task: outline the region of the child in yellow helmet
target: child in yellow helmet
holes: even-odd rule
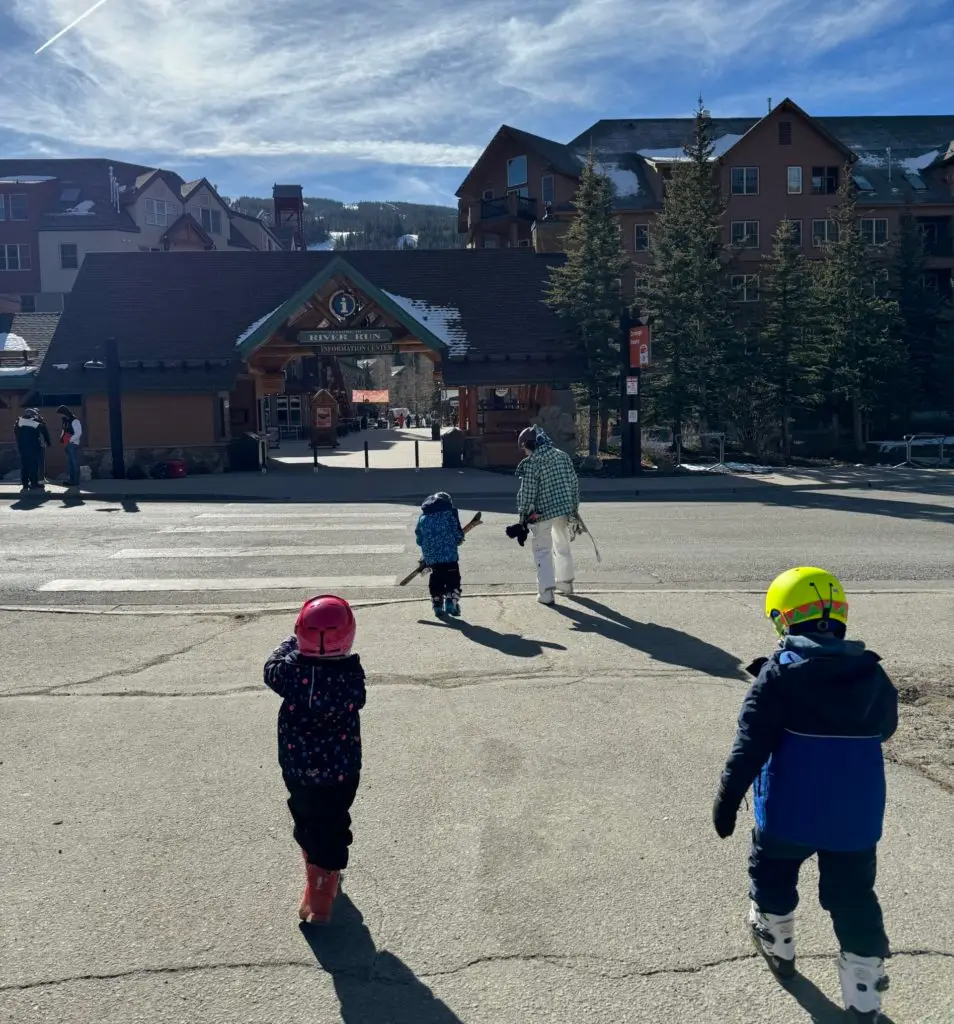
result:
[[[734,831],[738,809],[748,789],[754,785],[755,823],[749,860],[751,906],[748,921],[754,943],[780,980],[790,979],[795,973],[794,913],[798,902],[797,881],[802,862],[818,854],[820,903],[830,913],[840,946],[839,971],[845,1006],[855,1021],[879,1021],[882,991],[888,987],[883,962],[891,953],[875,888],[877,844],[881,839],[886,793],[882,745],[897,729],[898,694],[875,654],[859,643],[845,640],[849,607],[840,581],[822,568],[798,567],[781,574],[768,589],[765,610],[780,636],[779,648],[770,658],[760,658],[747,670],[757,677],[742,705],[736,739],[722,776],[713,811],[715,830],[724,839]]]

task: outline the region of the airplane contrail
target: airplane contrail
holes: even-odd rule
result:
[[[36,50],[35,55],[40,53],[55,43],[66,34],[104,5],[109,0],[98,0],[91,7],[66,26]]]

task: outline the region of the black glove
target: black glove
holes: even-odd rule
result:
[[[730,800],[721,785],[713,806],[713,823],[716,831],[720,838],[725,839],[732,835],[735,829],[738,811],[738,803]]]
[[[765,657],[761,657],[754,660],[750,665],[746,667],[745,671],[750,675],[757,678],[760,674],[762,669],[769,659]]]
[[[507,527],[505,531],[509,539],[516,539],[522,548],[525,544],[529,535],[529,528],[522,522]]]

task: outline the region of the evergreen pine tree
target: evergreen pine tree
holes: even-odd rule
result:
[[[598,456],[599,408],[616,395],[619,370],[619,340],[621,301],[620,279],[630,265],[622,249],[618,223],[614,214],[614,192],[610,179],[596,171],[592,153],[582,171],[575,201],[577,214],[565,237],[566,263],[551,270],[547,301],[570,325],[586,358],[586,376],[577,389],[589,408],[588,450],[591,460]]]
[[[777,230],[771,255],[766,262],[762,282],[763,316],[759,331],[759,362],[765,389],[752,395],[754,401],[761,398],[769,403],[780,438],[782,455],[786,462],[791,458],[791,419],[796,411],[817,406],[825,398],[821,386],[825,368],[825,352],[815,307],[810,265],[797,241],[793,223],[783,219]]]
[[[693,416],[709,417],[723,412],[728,370],[723,361],[731,320],[724,261],[726,252],[722,236],[726,198],[721,194],[713,160],[712,119],[699,101],[692,140],[685,148],[685,161],[676,164],[666,190],[662,211],[651,234],[645,305],[653,331],[654,362],[658,368],[653,378],[652,401],[656,417],[678,433]]]
[[[822,330],[829,352],[832,391],[845,397],[851,407],[854,447],[858,452],[864,449],[864,416],[877,407],[886,385],[901,363],[901,350],[893,333],[897,318],[898,304],[882,296],[877,285],[884,269],[863,238],[857,218],[856,191],[850,168],[845,167],[838,192],[838,203],[830,210],[836,238],[827,242],[823,256],[814,274],[816,300],[822,320]]]

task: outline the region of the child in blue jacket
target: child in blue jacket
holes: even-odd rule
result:
[[[822,569],[800,566],[777,577],[766,595],[766,612],[780,635],[780,649],[770,657],[757,660],[748,670],[757,677],[742,705],[736,739],[724,770],[713,811],[715,829],[722,839],[733,833],[740,804],[753,783],[755,820],[749,862],[751,907],[748,922],[757,949],[782,981],[795,974],[794,914],[798,901],[797,881],[802,862],[818,854],[820,904],[829,912],[840,945],[839,972],[844,1003],[853,1020],[871,1022],[880,1020],[881,994],[888,986],[883,962],[891,953],[875,888],[877,846],[882,834],[886,792],[882,745],[897,728],[898,695],[875,653],[845,639],[848,605],[840,581]]]
[[[435,614],[440,615],[460,616],[461,581],[458,549],[465,539],[458,512],[450,495],[445,492],[437,492],[423,502],[415,533],[417,543],[421,549],[423,563],[430,568],[429,589]]]

